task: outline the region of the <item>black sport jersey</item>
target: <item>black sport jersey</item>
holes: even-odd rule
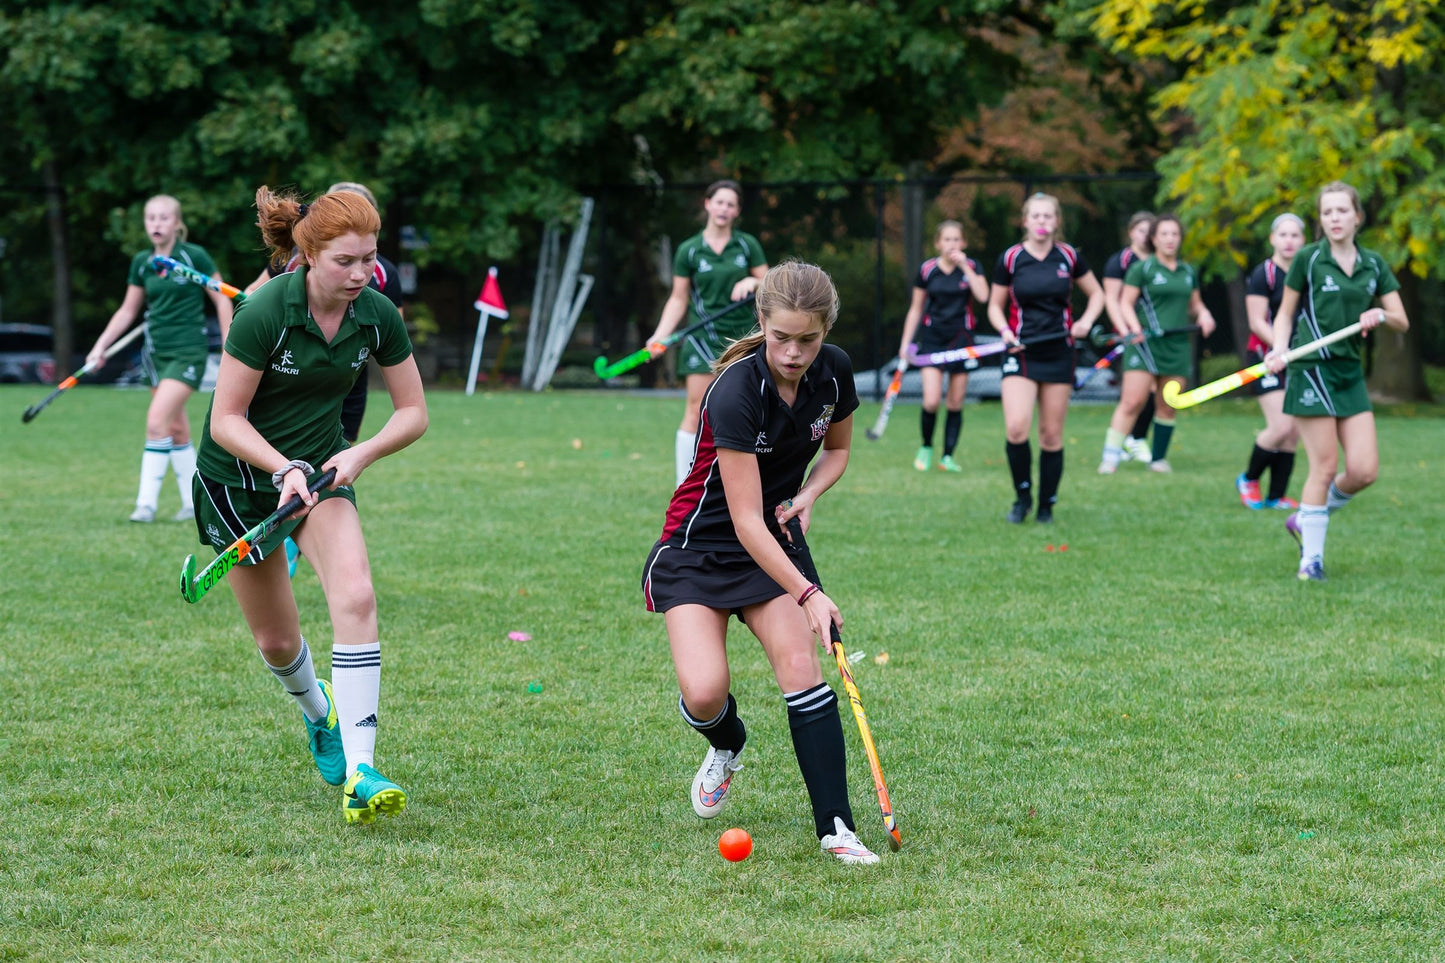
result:
[[[1125,247],[1110,257],[1106,262],[1103,272],[1104,279],[1115,279],[1122,282],[1128,268],[1140,256],[1130,247]]]
[[[1252,295],[1266,297],[1268,301],[1271,325],[1283,299],[1285,272],[1270,258],[1258,265],[1249,275],[1246,284],[1246,296]],[[1265,344],[1251,331],[1246,350],[1263,355],[1266,349]]]
[[[673,495],[660,540],[681,547],[743,550],[730,515],[717,464],[718,448],[756,453],[766,512],[794,496],[802,486],[807,468],[820,448],[830,424],[847,418],[859,407],[850,360],[842,349],[826,343],[799,383],[796,404],[790,408],[779,396],[765,358],[766,344],[719,372],[703,398],[692,469]]]
[[[972,307],[973,295],[962,268],[956,265],[948,274],[939,268],[939,258],[931,258],[923,263],[912,285],[926,292],[926,312],[921,321],[921,327],[933,330],[937,337],[946,341],[962,331],[972,331],[976,325]],[[971,270],[981,274],[981,267],[976,260],[968,258]]]
[[[1085,258],[1068,244],[1055,243],[1043,260],[1038,260],[1021,244],[1016,244],[999,256],[992,283],[1009,288],[1008,324],[1011,330],[1024,342],[1068,331],[1073,320],[1071,298],[1074,279],[1089,273],[1090,268]]]

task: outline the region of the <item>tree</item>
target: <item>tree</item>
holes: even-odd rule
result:
[[[1164,179],[1160,198],[1174,205],[1189,227],[1189,244],[1207,270],[1224,277],[1234,275],[1260,252],[1266,223],[1279,212],[1292,209],[1310,221],[1318,186],[1342,179],[1358,188],[1368,208],[1362,243],[1379,250],[1397,267],[1413,324],[1408,336],[1375,338],[1371,389],[1380,397],[1428,399],[1421,358],[1421,324],[1431,323],[1415,297],[1417,279],[1439,275],[1439,261],[1431,255],[1445,244],[1445,170],[1436,159],[1445,153],[1445,91],[1438,79],[1445,66],[1445,10],[1439,0],[1384,0],[1371,4],[1267,0],[1242,6],[1220,1],[1183,4],[1129,0],[1071,0],[1062,4],[1076,26],[1090,31],[1112,49],[1150,65],[1169,64],[1178,75],[1155,95],[1156,120],[1178,133],[1158,167]]]

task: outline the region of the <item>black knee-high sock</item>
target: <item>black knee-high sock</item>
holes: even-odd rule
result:
[[[1156,419],[1154,426],[1151,457],[1153,461],[1165,461],[1175,427],[1175,422]]]
[[[680,712],[688,723],[705,737],[714,748],[734,752],[740,752],[746,740],[746,731],[737,711],[737,706],[734,697],[729,693],[725,707],[713,719],[704,721],[698,719],[688,710],[680,695],[678,703]]]
[[[1273,459],[1270,469],[1270,480],[1268,488],[1267,498],[1271,500],[1278,500],[1286,495],[1296,456],[1295,452],[1281,450],[1273,453]]]
[[[1271,450],[1266,450],[1255,444],[1252,451],[1245,474],[1246,479],[1252,481],[1258,481],[1262,476],[1266,468],[1272,465],[1279,452]]]
[[[1041,449],[1040,458],[1040,474],[1039,505],[1044,506],[1051,506],[1055,503],[1064,465],[1064,453],[1062,449],[1056,450]]]
[[[951,456],[956,448],[961,431],[963,416],[962,411],[947,410],[945,416],[944,439],[943,446],[945,455]]]
[[[849,804],[846,780],[846,754],[837,697],[825,681],[807,690],[784,694],[795,753],[812,806],[818,838],[835,832],[833,817],[839,817],[849,829],[855,829]]]
[[[1140,439],[1147,439],[1150,426],[1154,418],[1155,412],[1155,402],[1153,393],[1151,391],[1128,436]]]
[[[937,417],[936,409],[931,411],[925,409],[921,411],[920,422],[922,446],[930,449],[933,445],[933,437],[935,432]]]
[[[1020,443],[1006,442],[1006,455],[1018,500],[1032,503],[1031,484],[1031,449],[1028,441]]]

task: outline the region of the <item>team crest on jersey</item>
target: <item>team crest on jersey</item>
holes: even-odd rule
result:
[[[713,270],[709,261],[700,258],[697,269],[699,273],[705,273],[710,272]]]
[[[1304,406],[1314,406],[1320,404],[1320,400],[1315,390],[1311,387],[1306,387],[1301,394],[1300,399],[1300,404]]]
[[[747,266],[746,259],[744,255],[740,253],[735,258],[735,265],[740,268],[746,268]]]
[[[1161,273],[1156,271],[1154,275],[1151,283],[1162,286],[1167,284],[1167,280]]]
[[[1331,275],[1327,274],[1320,289],[1321,292],[1337,292],[1341,290]]]
[[[207,536],[213,545],[219,548],[225,546],[221,532],[214,523],[208,523],[206,529]]]
[[[359,351],[357,361],[351,364],[353,370],[357,369],[362,366],[367,362],[369,355],[369,350],[367,346],[362,346]]]
[[[1067,265],[1061,264],[1057,270],[1057,277],[1061,279],[1067,279],[1071,276]]]
[[[299,368],[295,367],[292,352],[288,349],[284,349],[279,363],[272,363],[270,367],[272,370],[282,374],[293,375],[299,375]]]
[[[813,441],[821,440],[826,433],[830,425],[835,406],[832,403],[824,407],[820,416],[811,425],[811,437]]]
[[[1002,374],[1015,374],[1019,372],[1020,368],[1019,360],[1016,356],[1010,355],[1004,361],[1001,367]]]

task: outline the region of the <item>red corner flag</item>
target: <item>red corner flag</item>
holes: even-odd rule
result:
[[[504,319],[508,317],[508,311],[500,291],[497,267],[489,267],[488,275],[483,287],[474,305],[475,309],[487,315]]]

